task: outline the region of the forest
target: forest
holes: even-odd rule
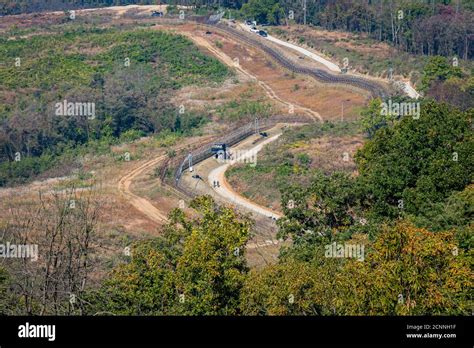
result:
[[[58,163],[68,166],[74,166],[74,159],[84,146],[96,146],[101,143],[110,144],[119,139],[122,135],[136,137],[168,130],[176,132],[188,131],[205,122],[207,115],[183,112],[171,105],[168,100],[175,90],[185,85],[223,80],[230,73],[223,65],[199,51],[184,37],[146,30],[124,31],[79,28],[75,30],[54,35],[36,36],[30,39],[11,41],[0,39],[0,60],[8,62],[7,66],[0,66],[0,101],[0,186],[20,183],[51,168]],[[75,118],[55,114],[55,104],[64,100],[94,103],[97,117],[89,120],[85,114]],[[69,52],[63,48],[72,45],[81,48],[82,52]],[[189,50],[189,55],[179,55],[180,50]],[[109,41],[116,43],[112,48],[107,47]],[[18,55],[22,57],[18,65],[15,60]],[[151,78],[143,79],[144,74]]]
[[[0,0],[0,14],[12,14],[45,10],[58,10],[89,7],[136,4],[175,4],[198,7],[206,7],[211,10],[221,6],[240,10],[243,16],[254,19],[259,23],[282,25],[292,21],[321,27],[325,29],[364,33],[377,40],[387,42],[404,51],[419,54],[449,56],[456,56],[463,59],[472,59],[474,52],[473,38],[474,34],[474,3],[468,0],[365,0],[361,1],[341,0],[234,0],[201,0],[197,1],[177,0],[160,1],[148,0],[75,0],[63,1],[19,0],[15,1]],[[306,11],[302,10],[306,2]]]

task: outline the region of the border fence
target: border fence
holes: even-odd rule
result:
[[[195,193],[180,185],[180,180],[184,171],[190,167],[190,164],[195,165],[213,156],[212,147],[214,143],[224,143],[229,147],[235,145],[249,136],[260,132],[270,128],[279,123],[310,123],[315,121],[309,117],[304,115],[278,115],[270,118],[262,119],[258,119],[258,123],[254,121],[248,123],[221,137],[218,137],[207,143],[193,150],[187,154],[165,162],[161,169],[161,174],[162,182],[170,185],[177,189],[189,197],[194,197]],[[166,174],[169,170],[173,170],[173,182],[166,182]],[[189,160],[191,155],[192,162]]]

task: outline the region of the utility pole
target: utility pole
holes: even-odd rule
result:
[[[341,119],[341,123],[343,121],[344,109],[344,102],[342,102],[342,108]]]
[[[258,134],[259,125],[258,124],[258,118],[255,118],[255,134]]]
[[[192,155],[190,152],[188,156],[188,161],[189,171],[191,172],[193,171],[192,162]]]

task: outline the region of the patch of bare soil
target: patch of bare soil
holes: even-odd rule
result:
[[[244,45],[218,31],[208,34],[203,30],[197,30],[195,26],[191,26],[192,32],[188,34],[199,38],[200,41],[204,40],[216,50],[220,51],[232,61],[250,74],[270,87],[279,100],[287,102],[283,109],[287,113],[297,112],[298,107],[307,108],[320,115],[325,120],[332,120],[340,118],[344,107],[344,118],[353,119],[358,116],[358,108],[365,104],[365,96],[348,88],[337,87],[320,84],[313,79],[290,73],[274,63],[259,50]],[[175,27],[183,33],[191,28],[184,26]],[[220,44],[218,48],[214,47],[217,40]]]

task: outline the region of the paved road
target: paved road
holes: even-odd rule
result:
[[[233,203],[241,206],[258,214],[276,219],[282,217],[283,215],[268,208],[259,205],[242,196],[231,188],[225,177],[225,171],[236,161],[232,161],[228,163],[225,163],[214,169],[208,174],[208,182],[211,188],[218,194],[227,200]],[[280,133],[265,140],[248,150],[247,156],[257,153],[262,149],[264,145],[276,140],[282,134]],[[221,185],[218,187],[214,187],[213,182],[218,181]],[[245,155],[240,158],[245,159]]]

